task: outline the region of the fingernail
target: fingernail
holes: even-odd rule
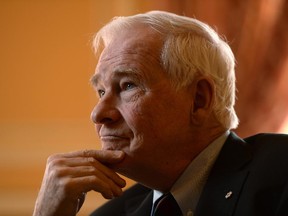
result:
[[[126,181],[123,179],[122,178],[119,186],[123,187],[122,188],[126,186]]]

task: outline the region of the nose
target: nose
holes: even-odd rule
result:
[[[111,100],[100,99],[99,101],[92,111],[91,116],[91,120],[96,124],[107,124],[115,122],[119,120],[121,116],[121,114],[115,105],[116,104],[110,101]]]

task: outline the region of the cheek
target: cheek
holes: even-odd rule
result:
[[[126,109],[126,117],[127,115],[126,121],[129,126],[135,133],[136,134],[141,134],[145,133],[153,128],[155,123],[159,122],[159,117],[160,117],[155,106],[151,103],[148,103],[143,102],[135,104],[129,108]]]
[[[147,107],[143,101],[144,100],[138,100],[138,101],[133,103],[129,103],[124,106],[123,107],[122,112],[121,112],[124,119],[126,123],[131,130],[133,130],[133,132],[138,133],[141,131],[141,126],[142,128],[143,124],[147,118],[148,112]]]
[[[145,128],[146,115],[147,115],[143,109],[142,105],[138,103],[136,104],[130,105],[125,107],[123,111],[123,114],[125,121],[127,125],[130,129],[133,132],[134,136],[143,132],[143,128]]]
[[[153,131],[154,126],[153,122],[155,122],[155,118],[154,120],[152,106],[148,106],[147,107],[145,103],[136,103],[134,104],[125,106],[122,113],[125,120],[125,122],[133,134],[133,139],[131,140],[130,149],[131,151],[135,151],[144,148],[151,140],[155,138],[154,129]]]

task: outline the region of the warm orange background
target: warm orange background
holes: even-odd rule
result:
[[[1,147],[0,156],[0,169],[1,173],[0,184],[0,215],[31,215],[34,203],[41,181],[48,155],[58,152],[72,151],[84,148],[99,148],[93,125],[90,121],[90,112],[96,102],[93,90],[89,84],[89,79],[93,72],[95,64],[95,60],[90,47],[90,41],[92,36],[102,24],[106,23],[117,11],[115,2],[110,1],[60,0],[45,1],[31,0],[0,0],[0,7],[0,97],[0,143]],[[105,200],[96,198],[89,203],[89,196],[82,212],[83,216]]]
[[[0,155],[0,215],[6,216],[13,215],[31,215],[44,170],[46,159],[50,154],[89,148],[98,148],[99,144],[92,124],[89,118],[90,112],[96,101],[93,91],[89,84],[89,79],[93,72],[96,63],[90,47],[90,39],[99,27],[116,15],[128,15],[152,9],[167,9],[166,1],[158,1],[157,7],[149,7],[149,1],[124,0],[7,0],[0,0],[0,143],[1,148]],[[90,193],[84,206],[79,215],[86,215],[105,200],[95,193]],[[288,131],[283,125],[282,132]],[[130,180],[128,185],[133,184]]]

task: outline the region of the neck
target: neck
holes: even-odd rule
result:
[[[196,142],[192,140],[187,146],[183,147],[183,151],[181,153],[171,157],[169,161],[170,171],[168,176],[167,171],[169,168],[163,170],[162,175],[160,171],[156,169],[154,174],[156,173],[160,174],[157,176],[158,181],[154,181],[142,183],[152,189],[158,190],[164,193],[170,191],[170,190],[174,184],[179,178],[193,160],[210,144],[216,139],[225,133],[227,130],[221,127],[215,127],[208,132],[200,136],[197,134],[200,138]],[[196,135],[191,137],[197,137]],[[153,174],[149,175],[153,177]],[[170,169],[173,167],[174,169]]]

